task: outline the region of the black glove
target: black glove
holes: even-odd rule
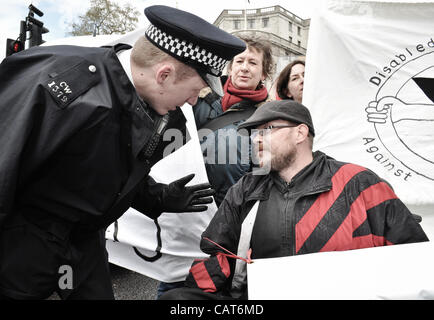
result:
[[[213,202],[212,196],[216,193],[209,183],[198,184],[186,187],[185,185],[192,180],[195,174],[190,174],[171,183],[165,188],[162,191],[160,199],[160,205],[163,212],[197,212],[206,211],[208,207],[203,204],[208,204]]]

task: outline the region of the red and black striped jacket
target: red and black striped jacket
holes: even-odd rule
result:
[[[242,222],[256,201],[261,201],[255,223],[251,242],[252,258],[263,258],[285,256],[327,251],[349,250],[394,244],[428,241],[427,236],[407,208],[397,197],[390,186],[373,172],[361,166],[337,161],[320,152],[314,152],[314,161],[293,179],[293,200],[283,203],[270,192],[276,184],[276,178],[271,174],[262,176],[247,174],[229,190],[219,209],[202,236],[210,239],[232,252],[237,252]],[[233,259],[228,260],[221,254],[222,250],[210,242],[202,239],[201,249],[212,256],[206,261],[195,261],[187,278],[187,286],[200,288],[208,292],[229,291],[235,264]],[[267,214],[260,214],[262,209]],[[288,215],[284,220],[281,215]],[[291,199],[291,195],[283,198]]]

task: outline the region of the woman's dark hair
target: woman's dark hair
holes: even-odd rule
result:
[[[278,77],[276,85],[276,89],[278,96],[282,99],[288,99],[288,88],[287,88],[292,68],[296,65],[299,64],[305,65],[305,62],[302,60],[294,60],[294,61],[288,64],[281,72]]]
[[[271,44],[268,41],[258,37],[254,37],[240,36],[239,38],[246,43],[248,49],[252,48],[259,52],[262,52],[263,56],[262,67],[263,75],[265,75],[265,78],[271,78],[273,70],[274,64],[272,54]],[[228,69],[232,69],[233,58],[228,65]]]

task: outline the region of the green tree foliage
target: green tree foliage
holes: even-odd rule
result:
[[[122,7],[110,0],[90,0],[91,5],[85,14],[79,16],[79,22],[73,22],[71,25],[72,31],[69,33],[73,36],[91,35],[95,32],[96,35],[122,34],[135,30],[138,19],[139,11],[134,7],[128,3]]]

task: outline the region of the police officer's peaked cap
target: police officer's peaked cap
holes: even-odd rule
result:
[[[303,105],[292,100],[282,100],[278,101],[274,101],[268,102],[259,107],[245,122],[238,126],[238,130],[245,128],[246,129],[251,129],[271,121],[280,119],[289,121],[295,123],[307,125],[312,136],[315,136],[315,133],[312,119],[309,110]]]
[[[226,64],[236,55],[242,52],[246,49],[245,43],[238,38],[222,30],[199,17],[187,12],[167,6],[159,5],[155,5],[146,8],[144,12],[151,24],[146,31],[146,36],[149,41],[165,52],[184,63],[194,68],[202,77],[213,90],[223,96],[223,93],[219,77],[222,73]]]

